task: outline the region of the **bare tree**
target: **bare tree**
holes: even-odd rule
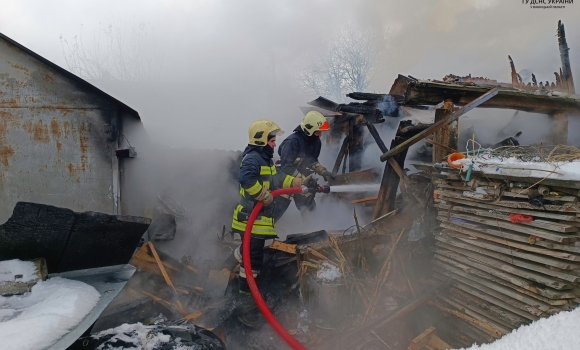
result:
[[[305,67],[298,76],[298,86],[309,94],[327,96],[337,102],[344,102],[346,93],[356,91],[365,91],[371,82],[377,71],[378,61],[386,49],[386,33],[367,30],[361,31],[348,24],[338,31],[336,38],[320,53],[316,55],[311,54],[306,57]]]
[[[165,75],[163,55],[164,50],[159,49],[148,33],[146,24],[142,23],[136,24],[133,18],[133,23],[129,25],[126,18],[117,18],[113,17],[112,22],[106,27],[99,27],[90,39],[84,38],[82,24],[79,35],[75,35],[70,41],[61,35],[60,39],[64,57],[69,70],[81,77],[90,80],[111,79],[125,81],[136,81],[163,80]]]

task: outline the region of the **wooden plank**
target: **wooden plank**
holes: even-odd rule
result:
[[[504,333],[508,333],[516,327],[496,317],[490,313],[483,309],[465,302],[464,300],[458,299],[450,295],[446,296],[439,294],[437,296],[441,299],[447,303],[460,310],[464,310],[468,314],[472,314],[476,318],[481,319],[482,321],[486,320],[491,323],[495,325],[495,327]]]
[[[492,274],[485,272],[478,268],[466,265],[455,260],[445,257],[446,256],[436,254],[435,258],[443,263],[463,271],[465,275],[464,277],[470,278],[470,276],[480,278],[481,281],[486,280],[507,288],[512,292],[520,295],[524,295],[538,300],[538,301],[554,307],[562,308],[568,305],[568,299],[552,299],[538,293],[534,293],[526,288],[521,288],[520,284],[525,284],[525,280],[512,278],[512,280],[507,281]],[[538,291],[545,291],[545,289],[537,288]]]
[[[530,236],[522,233],[509,231],[510,230],[498,230],[492,229],[485,225],[460,222],[448,220],[446,214],[445,217],[444,222],[448,222],[460,227],[474,230],[483,233],[498,237],[502,239],[507,239],[525,243],[530,243]],[[577,241],[572,244],[561,244],[556,242],[538,239],[536,239],[534,243],[535,246],[539,246],[553,250],[555,249],[573,253],[580,253],[580,247]]]
[[[536,207],[526,202],[514,201],[500,200],[498,201],[496,200],[492,203],[499,206],[513,209],[542,210],[542,207]],[[563,205],[550,205],[548,204],[544,205],[547,211],[567,212],[576,214],[577,210],[574,203],[567,203]],[[450,198],[461,199],[465,200],[467,198],[460,193],[452,191],[444,191],[438,193],[445,199]],[[482,201],[483,204],[489,203],[489,201]],[[479,202],[473,198],[472,200]],[[511,212],[515,212],[515,210],[511,210]]]
[[[518,315],[531,320],[536,320],[542,317],[548,316],[548,314],[535,307],[496,291],[483,284],[478,283],[440,267],[434,265],[433,269],[439,273],[451,278],[460,283],[453,283],[456,287],[489,302],[502,307]]]
[[[429,144],[442,148],[444,150],[449,153],[453,153],[458,152],[458,151],[454,149],[437,142],[428,138],[425,138],[424,141]]]
[[[292,254],[296,254],[296,245],[294,244],[290,244],[274,240],[269,247],[269,248],[285,252]]]
[[[543,196],[544,199],[550,201],[558,201],[571,202],[575,202],[577,201],[577,197],[573,196]],[[517,192],[517,189],[516,192],[503,192],[502,195],[508,197],[518,198],[523,199],[528,199],[528,195],[526,194],[521,194]]]
[[[453,122],[445,125],[440,129],[433,133],[433,143],[432,162],[435,163],[440,162],[448,153],[450,149],[453,154],[453,150],[448,146],[452,138],[452,134],[456,134],[457,122]],[[434,121],[435,123],[446,118],[449,115],[453,113],[453,102],[452,101],[445,101],[443,107],[435,110],[435,116]],[[424,139],[428,141],[428,138]]]
[[[519,224],[508,223],[503,221],[486,219],[471,215],[465,215],[461,214],[453,213],[452,217],[470,221],[496,227],[512,230],[517,232],[521,232],[526,234],[544,238],[553,241],[561,243],[570,243],[576,241],[577,237],[570,235],[556,233],[549,231],[536,228],[533,228],[519,225]]]
[[[418,336],[413,339],[407,348],[407,350],[424,350],[426,345],[429,348],[440,350],[453,349],[450,345],[444,342],[436,336],[435,327],[432,326],[427,329]]]
[[[434,300],[430,303],[435,306],[440,310],[444,312],[452,315],[470,323],[491,336],[497,339],[504,335],[504,333],[485,323],[478,319],[459,311],[448,308],[444,306]]]
[[[375,201],[379,198],[377,197],[364,197],[366,198],[352,200],[351,202],[352,204],[356,204],[368,202]]]
[[[466,113],[495,96],[498,92],[498,88],[493,88],[481,96],[445,118],[433,124],[428,128],[414,136],[387,152],[380,157],[380,161],[384,162],[407,149],[412,145],[427,137],[448,124],[456,120]]]
[[[514,208],[506,209],[506,207],[496,205],[492,204],[484,203],[463,197],[458,198],[447,198],[444,200],[471,206],[476,206],[480,208],[503,211],[507,211],[511,213],[516,213],[538,217],[542,217],[552,219],[567,221],[574,221],[575,214],[564,214],[552,213],[544,211],[538,210],[527,210],[518,208]]]
[[[487,266],[477,261],[471,260],[454,251],[447,250],[440,247],[433,248],[436,254],[435,257],[442,261],[446,262],[467,272],[517,290],[519,292],[531,296],[551,305],[567,305],[567,299],[572,299],[577,296],[572,291],[560,291],[546,287],[537,286],[526,279],[512,274],[497,270],[492,267]]]
[[[504,246],[506,242],[499,240],[497,242],[487,239],[490,237],[474,231],[463,229],[449,225],[449,230],[444,230],[442,233],[461,240],[463,241],[467,241],[471,244],[487,249],[492,250],[513,256],[551,266],[557,267],[566,270],[576,270],[580,269],[580,264],[563,260],[557,259],[547,256],[540,255],[528,252],[523,252],[517,249],[511,249],[508,247],[517,248],[513,242],[507,242],[510,245]],[[471,237],[476,237],[482,239],[471,239]]]
[[[544,229],[551,231],[567,233],[580,231],[578,227],[574,226],[571,221],[569,224],[549,221],[547,220],[535,219],[530,222],[522,222],[517,224],[520,225],[529,226]],[[509,217],[509,213],[506,215],[502,214],[498,211],[491,212],[488,210],[483,210],[471,207],[466,207],[458,205],[439,204],[434,206],[444,210],[449,210],[450,208],[454,211],[458,211],[488,217],[505,221],[511,221]]]
[[[443,269],[451,273],[457,277],[461,277],[473,282],[483,285],[492,290],[519,301],[527,305],[549,314],[554,314],[563,310],[561,307],[553,306],[530,296],[516,292],[512,289],[480,277],[467,273],[464,271],[449,264],[434,260],[433,265]]]
[[[483,278],[482,278],[466,273],[462,270],[434,259],[433,265],[438,268],[443,270],[451,274],[453,278],[470,285],[485,286],[486,290],[490,290],[503,296],[513,300],[516,300],[525,305],[524,309],[537,315],[540,316],[544,313],[552,315],[563,310],[561,307],[552,306],[537,299],[524,294],[519,293],[510,288],[501,285]]]
[[[443,248],[465,256],[464,258],[476,260],[494,268],[526,279],[558,290],[566,290],[571,289],[575,286],[570,282],[566,282],[556,278],[552,278],[536,272],[525,269],[519,268],[511,264],[507,264],[499,260],[488,257],[471,251],[459,250],[454,246],[446,243],[440,240],[442,236],[434,238],[438,240],[437,245]],[[558,299],[574,298],[574,296],[569,293],[565,292]],[[491,274],[487,269],[481,268],[483,270]]]
[[[477,246],[469,244],[470,240],[464,241],[446,236],[441,235],[435,237],[436,240],[442,243],[447,247],[451,246],[463,249],[463,254],[466,254],[465,250],[477,253],[480,255],[492,257],[500,261],[506,262],[510,265],[521,267],[527,270],[531,270],[546,275],[557,278],[554,280],[557,281],[562,280],[567,282],[576,283],[580,282],[580,277],[566,272],[572,272],[570,271],[562,270],[556,271],[545,266],[512,256],[481,248]],[[553,287],[557,289],[568,289],[568,283],[563,283],[560,285],[556,284],[552,284]],[[561,288],[557,288],[558,285]]]
[[[512,328],[516,328],[524,324],[530,323],[528,322],[530,321],[523,317],[509,311],[497,305],[488,302],[471,294],[454,287],[449,289],[447,294],[449,298],[461,304],[476,310],[479,312],[501,321],[507,326]]]
[[[166,271],[162,262],[159,257],[155,248],[152,242],[147,242],[152,254],[154,257],[165,280],[165,281],[173,290],[176,297],[176,302],[178,306],[179,311],[183,314],[183,308],[181,303],[179,299],[178,300],[178,295],[177,291],[170,278]]]
[[[173,284],[169,276],[166,271],[164,266],[159,257],[156,250],[152,243],[153,242],[147,242],[147,243],[152,254],[165,280],[166,284],[167,284],[177,293]]]
[[[348,141],[349,137],[347,135],[344,139],[342,144],[338,155],[334,165],[332,173],[337,174],[339,169],[342,162],[345,157],[346,153],[348,150]]]
[[[492,329],[497,330],[504,334],[510,333],[513,328],[512,326],[506,324],[502,321],[488,314],[484,315],[481,310],[475,309],[469,306],[461,304],[454,300],[445,296],[441,293],[437,293],[436,296],[444,302],[457,309],[463,311],[467,315],[476,319],[492,328]]]

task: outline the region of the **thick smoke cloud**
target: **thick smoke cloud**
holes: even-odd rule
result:
[[[178,153],[158,145],[139,149],[141,160],[151,162],[159,155],[174,157],[135,169],[148,176],[134,180],[145,188],[147,205],[154,201],[157,192],[164,191],[203,213],[195,228],[201,234],[219,231],[222,224],[227,224],[236,199],[236,184],[225,170],[234,156],[223,158],[202,157],[183,149],[211,149],[242,150],[247,141],[246,129],[254,119],[272,118],[289,134],[303,117],[298,107],[317,97],[305,94],[295,87],[295,76],[302,67],[305,54],[317,55],[345,21],[354,27],[389,32],[387,55],[368,91],[387,93],[398,72],[425,79],[440,79],[447,74],[483,76],[502,81],[510,81],[507,54],[514,59],[517,69],[533,72],[540,81],[553,80],[553,73],[560,65],[555,26],[560,19],[565,22],[574,76],[580,80],[580,25],[577,20],[580,13],[580,4],[568,5],[565,10],[545,10],[531,9],[519,0],[442,0],[386,1],[382,0],[334,1],[327,0],[239,1],[117,1],[81,2],[70,0],[39,1],[4,3],[0,16],[0,31],[52,61],[66,68],[59,37],[72,39],[82,31],[89,45],[94,34],[117,18],[126,18],[129,23],[145,23],[151,49],[162,53],[165,78],[159,81],[131,82],[110,79],[90,82],[139,111],[152,143],[182,148]],[[463,130],[476,123],[480,129],[490,128],[487,142],[497,142],[496,135],[503,129],[527,128],[521,137],[522,143],[543,139],[549,126],[545,116],[519,114],[509,126],[505,122],[514,112],[474,111],[460,124]],[[336,217],[332,229],[351,226],[352,222],[352,206],[320,202],[324,219]],[[380,151],[371,143],[363,159],[363,166],[382,169],[383,165],[377,161]],[[379,125],[379,131],[388,146],[394,134],[394,123]],[[321,160],[325,166],[332,168],[337,149],[325,148]],[[298,221],[299,215],[293,205],[279,226]],[[323,221],[319,220],[294,229],[304,231],[321,228]],[[128,135],[131,142],[139,145],[141,136]],[[226,187],[234,192],[219,193],[214,189]],[[191,245],[181,243],[179,248],[185,252]],[[578,123],[570,121],[571,130]]]

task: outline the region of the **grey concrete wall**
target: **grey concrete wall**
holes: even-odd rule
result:
[[[118,140],[111,141],[109,134],[105,133],[104,124],[110,124],[111,116],[116,114],[116,106],[112,100],[89,89],[75,80],[64,76],[54,69],[4,40],[0,40],[0,224],[10,217],[16,201],[27,201],[69,208],[75,211],[97,211],[109,214],[117,214],[113,181],[114,152]]]

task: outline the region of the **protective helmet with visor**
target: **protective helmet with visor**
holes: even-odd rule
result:
[[[305,135],[311,136],[317,131],[325,131],[330,129],[329,124],[325,117],[321,113],[317,111],[309,111],[305,116],[303,120],[300,125],[301,129],[307,134]]]
[[[250,126],[248,134],[249,134],[249,140],[248,144],[258,146],[265,146],[272,137],[281,135],[284,133],[278,125],[272,121],[264,119],[262,119],[253,122]]]

